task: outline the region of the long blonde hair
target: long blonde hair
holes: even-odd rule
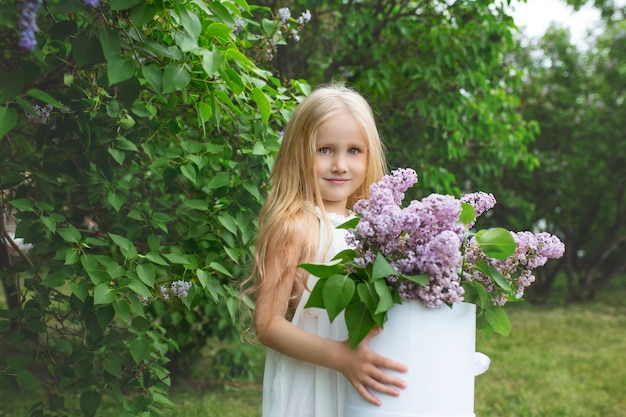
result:
[[[272,261],[281,263],[282,270],[296,267],[299,263],[313,261],[318,243],[307,237],[306,223],[302,221],[306,213],[316,206],[325,214],[319,190],[315,166],[316,152],[316,139],[319,128],[324,122],[341,113],[347,111],[361,127],[367,143],[367,168],[364,183],[348,198],[348,206],[350,210],[355,202],[368,196],[370,184],[379,180],[386,172],[386,163],[383,145],[379,136],[372,110],[366,100],[355,91],[343,85],[330,85],[317,88],[296,107],[286,127],[270,178],[271,189],[259,214],[259,228],[256,246],[255,262],[253,274],[261,281],[267,278],[266,272],[269,260],[265,258],[269,248],[280,248],[280,258]]]

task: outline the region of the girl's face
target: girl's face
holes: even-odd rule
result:
[[[348,198],[360,187],[364,180],[366,175],[368,160],[366,139],[360,126],[348,112],[344,112],[329,119],[320,126],[316,140],[316,157],[315,161],[317,180],[324,208],[327,212],[345,215]]]

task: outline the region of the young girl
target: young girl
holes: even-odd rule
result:
[[[256,329],[258,339],[268,347],[263,386],[263,417],[342,417],[347,383],[351,383],[365,399],[377,405],[381,403],[375,392],[397,396],[406,383],[384,371],[406,372],[405,366],[377,354],[368,348],[367,341],[380,330],[373,331],[355,350],[350,350],[343,314],[330,323],[325,309],[303,308],[317,279],[296,266],[302,263],[326,261],[345,248],[344,230],[334,228],[346,220],[354,203],[359,199],[367,197],[370,184],[381,179],[385,172],[385,158],[371,109],[362,96],[344,86],[330,86],[316,89],[296,108],[287,126],[271,177],[271,190],[259,216],[259,232],[255,256],[257,274]]]

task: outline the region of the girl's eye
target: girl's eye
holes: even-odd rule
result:
[[[351,154],[355,155],[359,153],[360,153],[360,149],[356,148],[352,148],[350,149],[349,149],[348,153]]]
[[[322,154],[326,154],[330,153],[330,148],[326,147],[322,147],[318,149],[318,153]]]

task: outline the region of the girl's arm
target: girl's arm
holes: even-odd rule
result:
[[[281,353],[302,361],[329,368],[341,372],[364,398],[373,404],[380,405],[381,401],[369,392],[368,388],[374,391],[395,396],[400,395],[397,388],[405,388],[405,381],[388,374],[381,369],[385,369],[401,372],[406,372],[405,366],[382,356],[368,348],[367,340],[380,331],[375,329],[355,350],[350,349],[348,341],[335,341],[317,336],[304,331],[285,319],[289,302],[296,279],[297,265],[286,265],[280,262],[290,258],[283,253],[287,248],[274,246],[265,253],[265,276],[261,278],[257,296],[256,309],[256,329],[259,340],[265,345]]]

